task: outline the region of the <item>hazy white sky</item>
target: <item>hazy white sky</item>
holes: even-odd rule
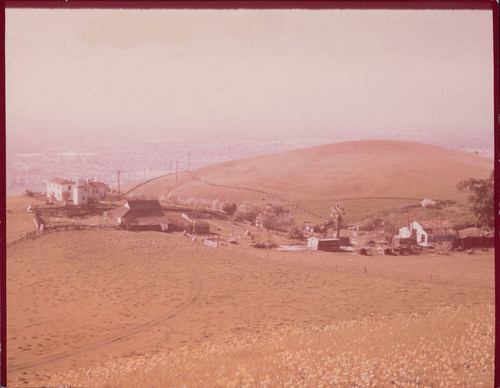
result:
[[[338,133],[385,134],[389,137],[399,132],[492,135],[494,122],[492,11],[370,10],[45,10],[6,9],[6,83],[7,135],[36,132],[54,133],[98,131],[136,133],[161,132],[175,136],[207,135],[240,137],[324,137]]]

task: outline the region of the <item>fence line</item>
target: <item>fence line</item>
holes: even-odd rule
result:
[[[44,231],[36,232],[28,232],[23,236],[10,242],[6,244],[6,247],[11,247],[29,239],[33,240],[42,236],[48,233],[53,232],[75,230],[118,230],[117,226],[102,224],[63,224],[59,225],[50,225],[44,228]]]
[[[37,234],[37,232],[28,232],[23,236],[6,244],[6,247],[9,247],[17,244],[23,241],[30,239],[34,239],[38,237],[42,233]]]

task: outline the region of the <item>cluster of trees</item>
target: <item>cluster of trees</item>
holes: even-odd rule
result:
[[[185,198],[179,195],[175,195],[173,192],[169,192],[167,195],[161,196],[159,200],[178,205],[190,206],[209,209],[218,210],[222,210],[230,216],[231,216],[235,213],[237,209],[237,205],[233,203],[230,203],[225,200],[218,199],[214,200],[203,199],[195,198],[191,197]]]
[[[493,228],[494,224],[494,172],[492,171],[489,177],[485,179],[478,179],[472,178],[460,182],[457,186],[458,190],[467,191],[470,193],[468,200],[471,205],[471,209],[476,217],[478,225],[482,227]]]
[[[289,231],[294,227],[295,221],[290,212],[284,209],[280,205],[273,203],[267,204],[265,208],[262,208],[249,202],[245,202],[237,208],[234,214],[235,219],[238,221],[249,221],[253,223],[258,223],[268,230],[283,231]]]

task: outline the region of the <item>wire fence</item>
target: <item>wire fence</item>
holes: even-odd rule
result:
[[[27,232],[25,235],[7,243],[5,247],[11,247],[20,243],[24,241],[31,240],[38,238],[51,232],[65,231],[76,230],[116,230],[120,229],[115,225],[103,224],[86,224],[66,223],[64,224],[54,224],[46,226],[42,231],[36,230],[38,231]]]

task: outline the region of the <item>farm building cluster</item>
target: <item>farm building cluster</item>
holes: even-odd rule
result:
[[[475,235],[468,235],[464,233],[460,233],[455,229],[450,221],[442,220],[434,220],[430,221],[414,221],[399,229],[398,234],[388,239],[385,235],[382,222],[382,230],[368,231],[360,231],[360,227],[349,227],[343,231],[344,236],[335,235],[327,224],[315,225],[308,222],[303,223],[303,232],[307,240],[307,246],[300,245],[290,246],[282,246],[278,249],[283,251],[310,250],[337,252],[353,252],[356,245],[359,253],[363,255],[370,255],[376,253],[390,255],[415,253],[426,248],[442,248],[454,250],[469,250],[494,247],[494,238],[483,234],[480,230],[473,228]],[[325,238],[317,237],[333,233],[333,237]]]
[[[62,207],[35,210],[35,224],[40,230],[48,225],[44,217],[67,212],[70,217],[75,214],[80,215],[92,208],[95,214],[104,215],[105,219],[115,228],[128,230],[143,231],[183,232],[189,235],[204,235],[203,244],[216,247],[224,240],[211,235],[209,223],[194,218],[199,218],[194,211],[164,210],[158,200],[126,200],[122,206],[116,207],[115,203],[108,206],[111,190],[107,184],[90,179],[81,179],[71,180],[55,178],[47,181],[46,197],[50,204],[54,200],[64,203]],[[306,245],[281,246],[277,249],[286,251],[301,250],[339,252],[350,252],[357,251],[363,255],[376,253],[395,254],[436,247],[463,250],[494,247],[494,238],[482,235],[466,236],[460,234],[454,227],[452,222],[436,220],[431,221],[415,220],[399,229],[397,234],[390,237],[385,233],[383,220],[379,226],[381,230],[362,231],[356,226],[343,229],[341,236],[340,230],[335,230],[333,221],[327,221],[322,224],[315,225],[309,222],[304,222],[301,228],[292,227],[295,233],[289,232],[289,238],[307,241]],[[236,221],[248,223],[254,227],[279,230],[271,221],[275,219],[288,222],[293,219],[289,213],[276,204],[268,204],[262,213],[251,221],[234,217]],[[259,248],[272,248],[278,246],[254,241],[252,237],[252,246]],[[231,240],[223,241],[232,244],[237,243],[231,234]]]
[[[119,228],[130,230],[152,230],[168,232],[177,231],[186,231],[186,233],[201,234],[206,234],[210,233],[209,226],[207,222],[195,220],[184,212],[179,217],[178,213],[171,213],[166,215],[158,200],[128,200],[123,206],[109,210],[104,215],[114,222]]]

